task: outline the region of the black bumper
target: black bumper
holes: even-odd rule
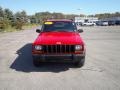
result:
[[[36,60],[42,62],[76,62],[80,61],[85,58],[85,55],[77,54],[63,54],[59,55],[61,54],[57,55],[59,54],[55,55],[47,54],[43,54],[41,55],[33,55],[33,60]]]

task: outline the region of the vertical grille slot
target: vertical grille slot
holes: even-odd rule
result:
[[[73,45],[43,45],[43,49],[44,53],[74,53],[75,49],[75,46]]]

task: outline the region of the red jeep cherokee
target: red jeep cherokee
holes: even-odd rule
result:
[[[35,41],[32,45],[32,49],[33,63],[35,66],[40,66],[38,65],[42,62],[48,61],[46,62],[73,62],[75,65],[80,67],[84,65],[85,59],[85,50],[84,43],[79,33],[83,32],[83,30],[79,29],[78,31],[77,28],[75,24],[72,20],[55,20],[51,19],[53,20],[46,20],[42,26],[41,30],[37,29],[36,32],[40,33]]]

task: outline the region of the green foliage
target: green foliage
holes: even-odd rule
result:
[[[27,23],[28,23],[28,17],[25,11],[18,12],[14,14],[13,13],[12,11],[8,9],[3,9],[1,6],[0,9],[0,31],[7,31],[9,27],[10,29],[13,28],[13,29],[16,28],[14,29],[22,30],[23,25]]]
[[[24,22],[20,20],[18,20],[14,23],[16,24],[14,25],[16,29],[22,30],[22,26],[24,25]]]
[[[7,18],[9,21],[13,16],[13,12],[12,11],[8,9],[4,9],[4,18]]]
[[[10,24],[8,23],[10,23],[8,19],[2,19],[4,20],[0,20],[0,31],[3,31],[8,28]]]
[[[100,19],[102,19],[114,17],[120,17],[120,12],[117,12],[113,13],[108,13],[98,14],[92,15],[99,18]]]
[[[62,13],[58,13],[54,12],[53,13],[47,12],[37,12],[39,13],[35,13],[35,15],[30,16],[32,22],[39,23],[40,23],[40,24],[44,22],[44,20],[49,19],[74,19],[76,15],[77,16],[79,15],[69,14],[67,15],[66,13],[66,15]]]
[[[3,17],[4,15],[4,13],[2,7],[0,7],[0,17]]]

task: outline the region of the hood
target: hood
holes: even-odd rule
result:
[[[34,44],[47,45],[63,44],[66,45],[64,44],[74,45],[83,43],[82,39],[79,34],[80,33],[72,32],[42,32],[42,34],[41,32],[35,41]]]

